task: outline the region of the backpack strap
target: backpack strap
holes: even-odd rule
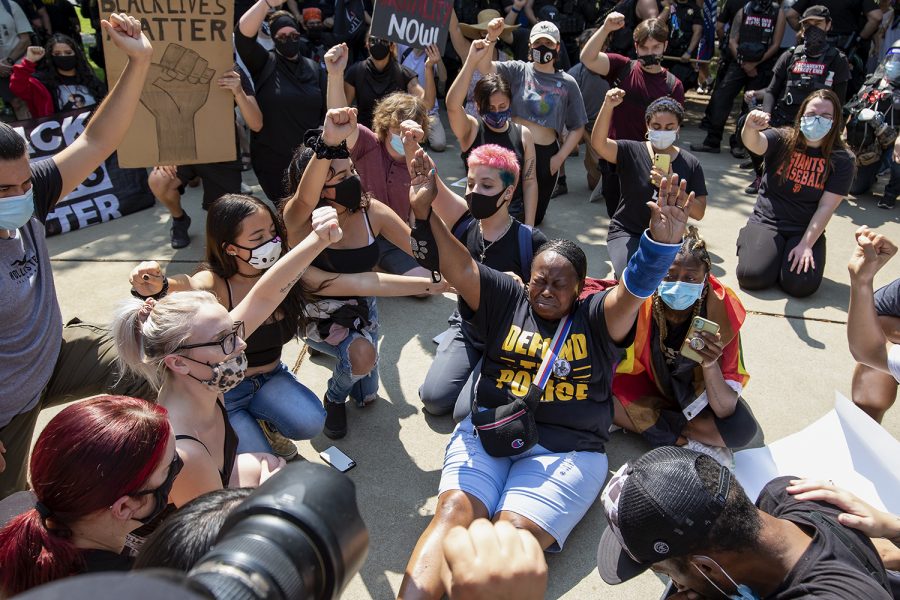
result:
[[[667,91],[667,95],[671,96],[673,94],[677,81],[676,77],[671,72],[667,70],[666,77]]]
[[[470,213],[466,213],[463,217],[458,220],[456,225],[453,227],[452,234],[459,240],[464,240],[464,236],[470,226],[475,220]]]
[[[612,87],[619,88],[624,77],[632,72],[634,66],[637,61],[633,59],[629,59],[628,63],[625,68],[620,70],[615,81],[613,83]]]
[[[7,13],[14,17],[11,7],[10,2],[10,0],[0,0],[0,2],[2,2],[3,7]]]
[[[401,55],[400,58],[399,62],[402,66],[403,63],[406,59],[412,52],[415,48],[411,46],[408,46]]]
[[[254,89],[258,92],[269,78],[274,74],[277,64],[277,60],[273,52],[269,51],[267,61],[256,81],[254,83]]]
[[[519,228],[517,234],[517,238],[520,256],[520,262],[522,270],[523,281],[527,282],[530,281],[531,269],[534,254],[533,239],[533,228],[523,223],[519,223]]]

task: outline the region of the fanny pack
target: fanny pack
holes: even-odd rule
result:
[[[517,398],[511,403],[495,408],[479,411],[475,398],[472,403],[472,421],[476,435],[480,438],[483,447],[488,454],[495,457],[508,457],[520,454],[532,448],[538,441],[538,433],[534,415],[540,402],[543,392],[572,324],[573,315],[570,314],[560,322],[546,354],[524,399]]]

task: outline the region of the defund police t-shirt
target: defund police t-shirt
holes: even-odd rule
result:
[[[750,221],[768,226],[782,233],[792,234],[805,232],[817,208],[824,192],[831,192],[843,197],[848,193],[855,174],[854,159],[846,150],[833,150],[828,168],[819,148],[808,148],[796,151],[785,161],[777,160],[786,144],[783,131],[772,128],[763,132],[769,142],[765,155],[765,164],[758,197]]]
[[[634,328],[618,345],[611,339],[606,327],[603,301],[608,290],[576,302],[572,326],[559,357],[567,363],[566,373],[558,372],[551,374],[535,416],[539,433],[539,444],[553,452],[586,451],[603,452],[612,418],[611,389],[612,374],[623,349],[633,342]],[[502,406],[525,396],[556,331],[559,322],[546,321],[533,313],[524,288],[511,277],[480,264],[480,305],[476,312],[461,302],[461,315],[480,331],[485,342],[484,360],[476,391],[478,405],[487,408]]]
[[[842,511],[833,505],[822,502],[801,501],[786,492],[786,488],[793,477],[779,477],[768,483],[761,492],[756,504],[759,509],[770,515],[796,524],[812,537],[808,547],[775,592],[765,597],[765,600],[795,600],[799,599],[844,600],[853,598],[871,600],[889,600],[893,597],[867,570],[862,561],[869,562],[881,578],[885,578],[884,568],[878,553],[870,541],[859,531],[842,526],[837,521],[837,517]],[[810,513],[817,513],[824,516],[823,520]]]

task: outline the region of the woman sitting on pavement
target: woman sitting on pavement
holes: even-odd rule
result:
[[[608,139],[609,130],[614,108],[623,102],[626,93],[622,89],[614,88],[608,91],[593,128],[591,142],[593,147],[604,160],[617,165],[616,172],[619,179],[620,199],[610,221],[607,239],[607,248],[616,276],[620,275],[638,247],[644,225],[649,218],[648,204],[653,201],[662,178],[676,174],[687,183],[687,189],[696,195],[689,217],[699,220],[705,215],[707,190],[702,167],[696,157],[675,145],[684,117],[683,106],[671,98],[666,97],[655,100],[646,108],[647,142]]]
[[[730,449],[746,446],[757,432],[758,425],[740,396],[750,376],[744,368],[739,331],[747,314],[737,295],[710,273],[711,261],[704,242],[695,227],[691,226],[679,252],[653,296],[645,301],[639,313],[634,343],[618,366],[612,383],[616,406],[615,423],[629,431],[640,433],[654,446],[681,445],[708,454],[726,466],[733,467],[733,454]],[[699,332],[700,342],[690,341],[703,360],[698,362],[679,354],[695,316],[707,319],[719,326],[718,334]]]
[[[266,453],[237,453],[237,434],[227,418],[222,396],[240,384],[247,368],[244,338],[250,336],[273,315],[314,257],[330,244],[340,240],[341,232],[334,209],[322,208],[312,218],[314,230],[266,272],[231,311],[225,309],[213,293],[205,291],[181,291],[157,299],[134,300],[122,309],[113,325],[121,364],[125,371],[141,375],[159,391],[158,403],[167,408],[176,437],[178,454],[184,462],[184,474],[176,480],[168,499],[177,507],[206,492],[225,487],[255,487],[284,465],[284,461]]]
[[[477,263],[431,208],[436,191],[434,170],[424,158],[415,161],[411,199],[417,223],[412,235],[419,260],[433,269],[439,269],[462,297],[462,318],[469,319],[485,340],[485,353],[472,414],[458,425],[447,447],[435,515],[410,557],[399,595],[404,599],[441,597],[445,592],[442,576],[444,536],[456,525],[466,526],[479,517],[507,521],[534,534],[544,549],[561,550],[568,535],[595,500],[606,477],[607,460],[604,449],[612,419],[611,398],[612,369],[622,350],[632,343],[635,320],[645,299],[653,294],[679,249],[693,195],[687,196],[677,180],[663,181],[651,223],[638,251],[623,274],[623,284],[579,300],[585,281],[588,261],[579,247],[568,240],[550,241],[535,256],[527,289],[512,277]]]
[[[512,201],[508,205],[509,212],[521,222],[533,226],[537,208],[538,190],[535,172],[535,149],[533,136],[530,129],[511,120],[512,97],[509,84],[501,75],[494,73],[480,79],[474,89],[474,97],[478,112],[477,117],[468,114],[464,109],[465,96],[476,66],[474,60],[466,60],[462,69],[447,92],[446,101],[448,119],[462,151],[462,159],[468,169],[467,158],[473,149],[486,144],[495,144],[515,152],[517,163],[521,166],[519,183],[516,187]]]
[[[842,138],[841,101],[832,90],[823,89],[812,92],[800,105],[793,128],[769,128],[769,114],[755,109],[748,115],[741,133],[742,140],[749,151],[765,158],[763,177],[753,212],[738,236],[736,275],[742,289],[760,290],[779,285],[790,297],[808,297],[820,287],[824,272],[826,253],[825,228],[838,206],[847,194],[854,178],[854,158],[846,149]]]
[[[27,104],[33,118],[49,116],[62,111],[92,106],[100,103],[107,93],[107,86],[95,74],[88,63],[80,46],[66,35],[53,34],[45,47],[29,46],[24,59],[14,66],[9,81],[10,90]],[[41,62],[46,56],[50,59]]]
[[[401,125],[407,121],[413,121],[418,127],[418,143],[424,143],[430,131],[430,122],[427,105],[418,97],[404,92],[395,92],[382,97],[376,104],[370,127],[357,120],[356,128],[346,135],[346,145],[364,190],[392,209],[404,223],[410,221],[409,190],[410,176],[407,169],[401,137]],[[412,276],[428,276],[427,270],[423,269],[409,256],[408,241],[401,245],[382,236],[376,236],[379,254],[377,265],[381,271]],[[350,53],[345,43],[332,48],[326,53],[325,60],[329,75],[328,100],[328,109],[340,109],[349,106],[341,80]]]
[[[515,276],[521,281],[530,281],[533,253],[547,241],[546,236],[538,230],[525,227],[509,213],[508,208],[519,177],[519,165],[511,150],[492,144],[475,147],[468,156],[468,180],[465,200],[453,193],[438,179],[439,193],[433,205],[438,216],[447,223],[452,223],[451,232],[464,245],[476,262]],[[435,416],[453,412],[454,420],[460,421],[470,412],[475,380],[480,372],[484,341],[477,328],[462,319],[458,308],[449,319],[450,327],[444,333],[419,394],[426,411]],[[422,150],[416,152],[421,159]]]
[[[289,461],[298,454],[293,440],[311,439],[322,431],[325,415],[321,402],[314,393],[298,381],[281,359],[282,347],[306,329],[305,305],[310,302],[311,290],[319,292],[326,287],[331,294],[355,295],[363,292],[375,295],[395,295],[418,292],[435,286],[429,279],[367,273],[352,275],[336,275],[310,266],[304,273],[300,284],[294,286],[271,317],[246,339],[247,370],[243,381],[223,396],[229,420],[239,437],[238,453],[273,452]],[[165,277],[156,261],[143,262],[132,270],[130,280],[136,293],[143,297],[153,296],[166,289],[170,292],[190,290],[212,292],[226,309],[232,310],[258,282],[263,272],[274,264],[288,250],[287,239],[282,223],[265,203],[250,196],[226,195],[212,204],[208,216],[205,264],[193,276],[181,275]]]
[[[312,264],[333,273],[361,273],[375,269],[379,255],[377,236],[382,235],[397,247],[409,249],[409,227],[388,207],[363,189],[348,150],[348,138],[358,132],[355,107],[328,110],[321,135],[307,141],[306,148],[299,151],[288,173],[289,184],[296,192],[283,204],[282,211],[289,245],[294,245],[310,233],[310,216],[317,206],[331,206],[338,211],[338,218],[345,235],[342,241],[324,252]],[[334,440],[347,434],[346,401],[350,395],[361,408],[376,400],[378,388],[377,355],[378,326],[377,305],[370,291],[361,288],[355,291],[336,292],[327,289],[328,296],[306,310],[311,323],[306,332],[309,346],[337,358],[324,400],[326,415],[324,433]],[[443,291],[444,286],[436,286],[434,292]],[[419,272],[427,274],[427,270],[418,268]]]
[[[0,592],[6,599],[41,584],[86,572],[128,571],[132,561],[122,554],[128,534],[156,517],[167,505],[169,492],[182,467],[165,407],[142,400],[120,396],[100,396],[72,404],[51,419],[38,438],[30,459],[29,479],[37,501],[32,509],[12,519],[0,532]]]

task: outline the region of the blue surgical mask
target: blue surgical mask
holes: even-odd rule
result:
[[[701,297],[705,283],[691,283],[679,281],[662,281],[658,287],[657,292],[661,300],[668,306],[674,310],[684,310],[690,307]]]
[[[801,117],[800,128],[802,133],[807,140],[811,142],[816,142],[824,138],[832,128],[833,124],[833,120],[829,118],[819,115],[805,116]]]
[[[0,229],[14,230],[25,225],[33,214],[34,212],[33,187],[28,190],[28,191],[20,195],[0,198]]]
[[[893,60],[885,64],[884,70],[884,74],[885,78],[893,80],[894,79],[900,78],[900,61]]]
[[[709,583],[719,591],[724,596],[732,600],[760,600],[760,597],[748,586],[744,584],[739,584],[715,561],[708,557],[697,557],[703,558],[711,562],[717,566],[725,577],[735,586],[737,594],[727,594],[700,569],[695,563],[691,563]]]
[[[395,152],[402,156],[405,154],[402,139],[399,134],[391,133],[391,139],[390,144]]]

